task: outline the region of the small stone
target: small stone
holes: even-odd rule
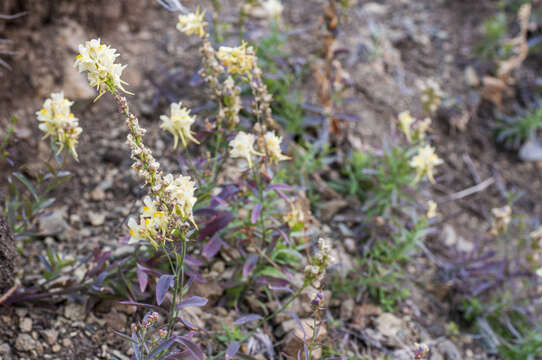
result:
[[[124,330],[126,327],[127,321],[127,317],[125,314],[118,312],[114,310],[105,316],[105,319],[108,325],[112,328],[116,330]]]
[[[5,343],[1,344],[0,345],[0,356],[5,356],[5,357],[9,356],[11,352],[11,348],[10,348],[9,344]]]
[[[99,187],[97,187],[91,191],[90,195],[90,199],[94,201],[103,201],[105,198],[105,192]]]
[[[15,348],[19,351],[30,351],[35,349],[36,343],[34,339],[28,334],[24,333],[25,334],[19,334],[17,338],[16,337]]]
[[[222,274],[225,270],[225,263],[222,261],[217,261],[212,265],[211,270],[218,273],[218,274]]]
[[[64,232],[70,227],[64,218],[64,211],[56,210],[51,213],[47,215],[40,217],[38,223],[40,235],[55,235],[60,234]]]
[[[445,359],[450,360],[458,360],[462,359],[461,353],[459,351],[455,345],[449,340],[445,340],[437,346],[437,350],[442,354]]]
[[[378,2],[370,2],[363,5],[362,10],[365,13],[370,15],[379,16],[385,15],[387,12],[387,8],[385,5],[377,3]]]
[[[356,243],[354,239],[350,238],[346,238],[344,242],[344,246],[346,251],[351,254],[356,254],[357,250]]]
[[[402,344],[401,340],[404,328],[403,320],[390,313],[383,313],[375,320],[376,330],[386,337],[386,345],[392,347],[396,348],[400,348]]]
[[[72,341],[68,338],[66,338],[62,340],[62,346],[67,347],[71,347],[72,345]]]
[[[287,334],[284,341],[284,352],[294,358],[296,358],[298,353],[304,349],[304,340],[310,344],[314,334],[314,327],[315,323],[314,319],[301,319],[300,321],[304,329],[301,329],[297,321],[292,319],[281,324],[283,331]],[[327,330],[325,324],[321,324],[320,328],[316,337],[315,341],[318,342],[327,336]],[[317,360],[321,358],[321,351],[313,351],[311,359]],[[318,348],[316,349],[320,350],[322,349]]]
[[[52,346],[52,351],[55,353],[59,352],[61,350],[61,346],[58,344],[56,344]]]
[[[351,298],[347,299],[341,303],[340,312],[341,319],[346,320],[350,320],[352,317],[355,304],[354,300]]]
[[[41,336],[44,338],[48,345],[49,344],[51,346],[55,345],[58,339],[58,331],[54,329],[48,329],[40,331]]]
[[[79,305],[74,303],[70,303],[65,307],[64,312],[64,316],[69,319],[74,321],[81,320],[84,318],[84,312],[82,306]]]
[[[522,161],[527,162],[535,162],[542,161],[542,141],[537,139],[533,139],[528,141],[519,149],[519,157]]]
[[[465,81],[468,86],[473,87],[477,87],[480,85],[480,81],[478,76],[475,70],[472,66],[468,66],[465,70]]]
[[[88,215],[90,223],[94,226],[100,226],[104,224],[106,216],[104,213],[101,213],[89,212]]]
[[[32,329],[32,320],[29,318],[28,317],[21,319],[21,320],[19,324],[20,330],[23,332],[30,332]]]

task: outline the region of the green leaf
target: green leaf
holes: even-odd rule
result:
[[[284,273],[275,268],[271,266],[265,266],[260,270],[256,272],[256,275],[263,276],[267,276],[277,278],[288,279]]]
[[[13,176],[23,183],[26,187],[31,193],[35,200],[38,201],[40,200],[36,190],[32,184],[30,182],[23,174],[16,172],[17,173],[13,173]]]

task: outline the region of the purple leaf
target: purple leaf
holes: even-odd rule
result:
[[[286,243],[287,244],[288,244],[289,246],[290,242],[289,238],[283,229],[279,227],[278,229],[277,227],[277,230],[279,233],[283,238]]]
[[[161,275],[157,283],[156,288],[156,300],[158,305],[161,305],[169,288],[173,283],[174,278],[173,275]]]
[[[224,228],[232,221],[234,217],[232,213],[228,211],[221,211],[216,217],[205,225],[201,230],[198,236],[198,240],[202,240],[208,237],[211,237]]]
[[[259,257],[257,254],[251,254],[247,259],[244,264],[243,269],[243,278],[247,278],[252,272],[254,268],[258,261]]]
[[[226,350],[225,358],[226,360],[233,359],[233,357],[238,351],[240,347],[240,343],[237,342],[237,341],[234,341],[230,342]]]
[[[192,306],[201,307],[206,305],[208,301],[205,297],[194,296],[181,301],[177,307],[177,309],[179,309]]]
[[[255,205],[252,211],[251,219],[251,223],[254,224],[258,221],[262,208],[262,204],[260,203]]]
[[[283,199],[286,201],[288,201],[288,197],[281,191],[277,189],[273,190]]]
[[[196,210],[192,213],[196,216],[207,217],[219,216],[220,212],[221,211],[213,209],[209,208],[201,208]]]
[[[255,314],[248,314],[250,315],[243,316],[234,321],[233,324],[238,325],[245,324],[245,323],[261,319],[262,317],[261,315]]]
[[[193,342],[187,338],[182,336],[179,336],[175,337],[176,341],[180,343],[185,346],[188,351],[199,360],[203,360],[205,356],[203,352],[198,345]]]
[[[126,305],[131,305],[141,307],[149,308],[154,310],[160,312],[167,314],[167,310],[158,306],[150,304],[143,303],[132,301],[121,301],[118,303]]]
[[[215,234],[211,239],[204,247],[202,253],[205,258],[210,259],[214,257],[218,252],[220,249],[222,245],[222,241],[218,234]]]
[[[136,272],[141,293],[145,292],[146,288],[148,284],[148,276],[144,271],[143,269],[139,267],[139,264]]]
[[[202,261],[193,257],[189,255],[186,255],[185,259],[185,263],[189,266],[194,267],[199,267],[204,264],[202,262]]]

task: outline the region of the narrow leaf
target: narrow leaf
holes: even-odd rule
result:
[[[169,288],[173,283],[173,275],[161,275],[157,283],[156,288],[156,300],[158,305],[161,305]]]
[[[256,224],[260,216],[260,215],[262,208],[262,204],[260,203],[255,205],[252,211],[251,219],[251,223],[254,224]]]
[[[205,258],[210,259],[214,257],[217,254],[221,247],[223,243],[221,239],[218,235],[219,234],[215,234],[211,239],[204,247],[202,253]]]
[[[251,254],[247,259],[244,264],[243,269],[243,278],[247,278],[252,272],[259,259],[259,255],[255,254]]]
[[[146,288],[148,284],[148,276],[142,269],[138,267],[136,273],[137,271],[137,276],[140,289],[141,293],[145,292]]]
[[[234,321],[233,324],[238,325],[244,324],[253,321],[258,320],[262,318],[262,316],[257,314],[248,314],[250,315],[243,316]]]
[[[177,309],[179,309],[192,306],[201,307],[206,305],[208,301],[205,297],[194,296],[181,301],[177,307]]]
[[[233,359],[233,357],[238,351],[240,347],[240,343],[239,343],[236,341],[231,341],[228,346],[226,350],[225,358],[226,360]]]

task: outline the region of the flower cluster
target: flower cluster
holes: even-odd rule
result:
[[[203,20],[205,15],[205,11],[201,12],[197,9],[195,13],[191,13],[184,15],[180,15],[178,20],[177,29],[181,32],[185,33],[187,35],[197,34],[198,36],[202,37],[206,34],[205,30],[206,22]]]
[[[132,322],[131,327],[132,331],[136,332],[140,330],[145,330],[154,325],[158,321],[160,317],[158,313],[157,312],[154,312],[147,314],[141,322],[137,324]]]
[[[307,265],[304,270],[306,279],[316,288],[321,288],[321,282],[324,278],[327,267],[331,265],[334,261],[334,259],[331,255],[331,247],[328,241],[322,238],[318,239],[318,250],[314,258],[314,263],[311,265]]]
[[[79,53],[76,58],[74,66],[78,67],[78,72],[88,72],[88,79],[90,87],[96,87],[99,93],[98,98],[108,91],[115,93],[116,89],[118,88],[127,93],[129,93],[121,86],[126,83],[120,78],[126,65],[116,64],[115,60],[119,55],[116,50],[107,45],[100,44],[100,39],[93,39],[85,43],[85,45],[79,45]]]
[[[429,355],[429,351],[430,351],[429,347],[425,344],[415,344],[414,357],[415,355],[414,360],[422,360],[426,359],[427,355]]]
[[[414,140],[423,141],[425,138],[427,133],[430,129],[431,123],[431,119],[426,117],[423,121],[418,121],[407,111],[398,114],[399,129],[403,132],[407,139],[410,144]],[[412,125],[416,123],[414,127]]]
[[[188,219],[196,226],[193,216],[193,207],[197,200],[198,199],[194,196],[195,190],[195,183],[187,176],[179,175],[174,180],[173,175],[169,174],[163,179],[168,185],[165,190],[166,194],[168,195],[169,205],[173,207],[175,215],[180,215],[182,219]]]
[[[418,153],[411,159],[410,164],[416,171],[416,177],[414,183],[418,182],[422,178],[425,176],[433,183],[435,183],[433,172],[435,167],[443,163],[443,162],[435,153],[434,148],[429,145],[427,145],[419,149]]]
[[[176,148],[178,144],[178,140],[180,136],[183,147],[187,147],[187,139],[191,140],[199,145],[199,143],[193,136],[190,128],[195,121],[195,117],[190,115],[190,110],[182,106],[182,103],[172,103],[170,107],[170,116],[164,115],[159,116],[162,121],[162,123],[160,127],[170,132],[174,137],[174,148]]]
[[[147,196],[144,200],[144,206],[140,212],[140,219],[138,223],[133,217],[128,220],[128,224],[130,237],[130,243],[133,243],[148,240],[156,249],[158,246],[157,239],[171,240],[167,237],[167,233],[169,224],[169,218],[167,208],[161,209],[160,203]]]
[[[235,47],[231,47],[221,46],[217,52],[217,56],[221,63],[228,68],[228,71],[232,74],[247,75],[254,67],[256,62],[254,49],[251,46],[247,47],[246,42],[242,42],[241,46]]]
[[[45,101],[41,110],[36,112],[37,118],[40,122],[39,129],[45,132],[44,138],[51,136],[56,144],[59,146],[58,153],[65,147],[71,151],[75,159],[77,159],[76,146],[79,136],[83,130],[78,125],[78,120],[71,112],[70,108],[73,103],[64,97],[63,92],[51,94],[51,97]]]
[[[439,85],[434,79],[429,79],[425,82],[418,83],[418,87],[421,92],[421,100],[424,110],[428,114],[434,114],[438,109],[441,103],[442,99],[444,95]]]
[[[492,225],[490,230],[490,234],[494,236],[506,232],[509,224],[511,220],[512,211],[511,206],[507,205],[500,208],[493,208],[492,210],[493,220]]]

